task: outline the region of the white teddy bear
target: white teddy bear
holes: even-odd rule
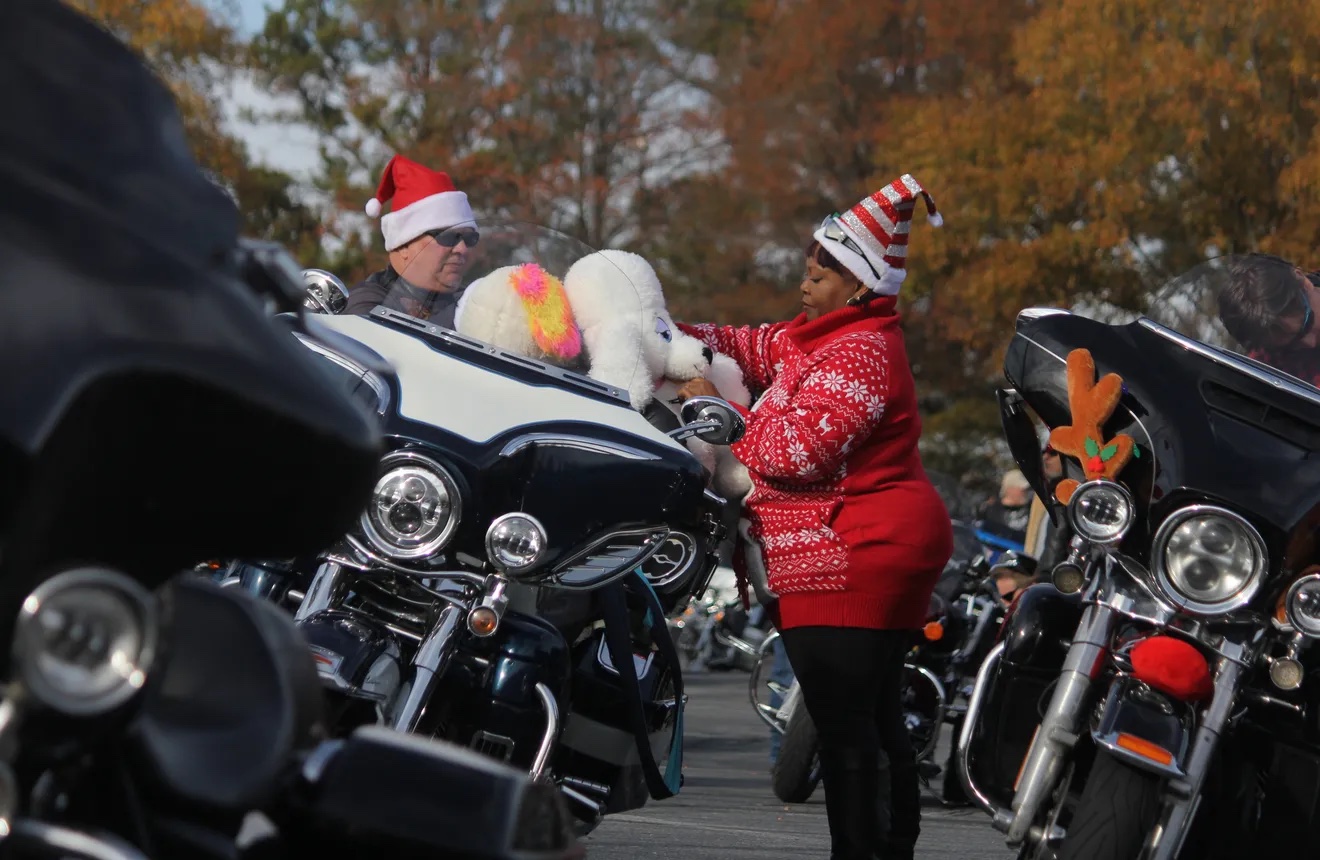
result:
[[[680,385],[699,376],[707,377],[726,400],[746,406],[751,399],[735,361],[711,350],[699,340],[680,332],[669,316],[658,277],[649,263],[638,255],[620,251],[600,251],[579,259],[561,282],[534,264],[500,268],[469,285],[456,308],[455,329],[460,333],[520,355],[586,373],[593,378],[627,391],[633,407],[642,410],[656,399],[676,415],[682,407],[676,396]],[[688,448],[713,475],[716,490],[729,499],[740,499],[750,487],[745,470],[726,447],[716,447],[693,437],[686,440]]]
[[[727,401],[746,406],[752,401],[737,364],[730,357],[715,353],[698,339],[679,331],[668,312],[661,284],[652,266],[640,255],[618,250],[604,250],[582,257],[566,273],[563,283],[583,338],[592,377],[629,391],[634,408],[642,409],[655,398],[676,414],[682,409],[676,393],[684,382],[705,376]],[[729,498],[741,498],[750,487],[746,472],[727,447],[716,447],[694,437],[687,439],[688,448],[714,476],[717,491]]]

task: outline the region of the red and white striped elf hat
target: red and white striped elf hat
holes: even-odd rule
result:
[[[931,225],[939,228],[943,221],[930,194],[908,173],[885,186],[833,220],[853,242],[829,241],[827,234],[828,222],[816,231],[815,238],[868,288],[881,295],[896,295],[906,275],[906,260],[911,221],[917,196],[924,198]]]

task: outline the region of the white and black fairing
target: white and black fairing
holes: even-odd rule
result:
[[[380,408],[388,449],[423,448],[450,468],[461,486],[462,510],[460,524],[443,557],[428,562],[438,568],[456,563],[460,554],[483,560],[485,531],[495,517],[513,510],[531,514],[543,524],[550,543],[543,568],[557,570],[599,538],[614,532],[657,526],[683,530],[700,540],[719,510],[706,489],[707,474],[690,452],[630,406],[626,392],[573,372],[513,354],[395,311],[377,307],[369,317],[337,316],[323,318],[327,326],[371,351],[393,367],[394,375],[383,380]],[[668,609],[691,589],[697,570],[659,589]]]

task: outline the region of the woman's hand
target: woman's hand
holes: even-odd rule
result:
[[[677,395],[681,401],[686,401],[691,398],[701,396],[721,398],[720,393],[710,381],[702,377],[697,377],[687,382],[678,390]]]

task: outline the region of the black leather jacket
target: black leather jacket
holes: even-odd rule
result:
[[[381,306],[427,320],[445,328],[454,329],[456,307],[463,290],[445,293],[421,289],[402,279],[392,267],[388,266],[384,270],[374,273],[350,290],[348,301],[343,314],[367,315],[374,307]]]

